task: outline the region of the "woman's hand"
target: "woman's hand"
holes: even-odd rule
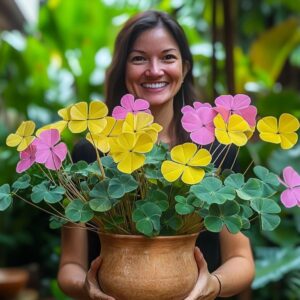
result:
[[[210,300],[215,299],[218,295],[220,287],[219,283],[217,279],[214,275],[210,274],[207,267],[207,264],[203,256],[203,255],[198,247],[195,247],[195,249],[194,253],[196,262],[198,267],[199,275],[196,284],[193,289],[185,300],[199,300],[197,299]]]
[[[102,258],[98,257],[92,262],[90,269],[87,273],[84,286],[91,300],[114,300],[116,299],[112,297],[107,295],[100,290],[100,288],[97,277],[98,273],[100,267],[102,262]]]

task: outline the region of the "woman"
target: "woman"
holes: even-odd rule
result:
[[[112,63],[107,73],[106,84],[106,102],[111,111],[114,106],[118,105],[122,95],[129,92],[139,98],[148,99],[151,110],[155,120],[164,127],[159,136],[160,140],[171,145],[180,143],[189,139],[181,127],[181,107],[186,104],[191,104],[196,98],[193,88],[193,81],[192,72],[193,62],[186,38],[182,29],[175,20],[165,13],[154,11],[148,11],[137,15],[129,20],[120,32],[116,40],[115,51]],[[206,233],[200,235],[195,250],[195,256],[198,266],[200,275],[194,288],[185,300],[200,299],[214,299],[218,296],[227,297],[237,294],[250,285],[254,275],[254,265],[249,240],[241,233],[233,235],[224,228],[220,234]],[[101,259],[95,259],[88,272],[88,237],[87,232],[79,227],[75,229],[64,228],[62,232],[62,250],[58,281],[63,291],[68,295],[77,299],[115,299],[101,292],[96,279],[97,271],[101,264]],[[77,145],[74,155],[75,160],[84,159],[89,162],[95,160],[95,153],[90,145],[85,142]],[[95,257],[99,254],[99,247],[96,252]]]

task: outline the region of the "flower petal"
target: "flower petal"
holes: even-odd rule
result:
[[[203,169],[186,166],[183,172],[181,179],[184,183],[189,184],[195,184],[201,182],[204,177],[205,173]]]
[[[289,133],[297,131],[299,128],[299,122],[297,118],[292,115],[287,113],[283,113],[279,118],[279,132],[282,133]]]
[[[185,167],[184,165],[171,161],[165,161],[162,163],[161,170],[161,171],[165,179],[170,182],[173,182],[178,179],[181,175]]]
[[[211,155],[209,151],[205,149],[201,149],[196,152],[196,153],[190,160],[188,163],[189,166],[206,166],[210,163],[212,159]]]
[[[195,144],[191,143],[183,143],[185,144],[178,145],[172,148],[170,154],[173,161],[183,164],[187,164],[190,159],[194,156],[197,150],[197,146]]]

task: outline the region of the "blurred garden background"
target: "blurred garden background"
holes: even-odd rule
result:
[[[262,116],[278,115],[282,112],[289,112],[300,118],[300,7],[298,1],[292,0],[125,0],[34,0],[28,1],[0,0],[0,184],[13,181],[16,175],[15,168],[18,158],[17,152],[5,146],[6,135],[15,130],[21,120],[29,119],[34,120],[38,127],[57,120],[57,110],[78,100],[103,99],[103,86],[105,71],[110,62],[115,36],[122,25],[129,17],[137,12],[152,8],[166,11],[174,16],[185,29],[195,61],[194,72],[197,88],[201,95],[200,101],[212,102],[217,95],[243,93],[250,95]],[[21,202],[14,202],[13,207],[5,213],[0,212],[0,267],[22,266],[30,270],[33,275],[31,284],[37,289],[41,299],[68,299],[59,292],[56,280],[60,249],[60,232],[49,228],[48,216]],[[282,209],[283,221],[275,231],[270,233],[261,233],[258,226],[246,233],[251,238],[256,262],[256,278],[253,284],[250,299],[300,299],[300,208]],[[300,172],[300,142],[292,150],[282,151],[266,142],[249,143],[242,151],[240,162],[244,168],[253,160],[255,164],[265,163],[272,170],[279,173],[288,163]],[[75,143],[71,136],[65,136],[70,144]]]

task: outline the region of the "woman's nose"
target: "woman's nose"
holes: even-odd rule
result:
[[[158,76],[162,76],[164,73],[161,65],[159,61],[155,60],[151,61],[150,62],[148,68],[146,71],[146,76],[156,77]]]

